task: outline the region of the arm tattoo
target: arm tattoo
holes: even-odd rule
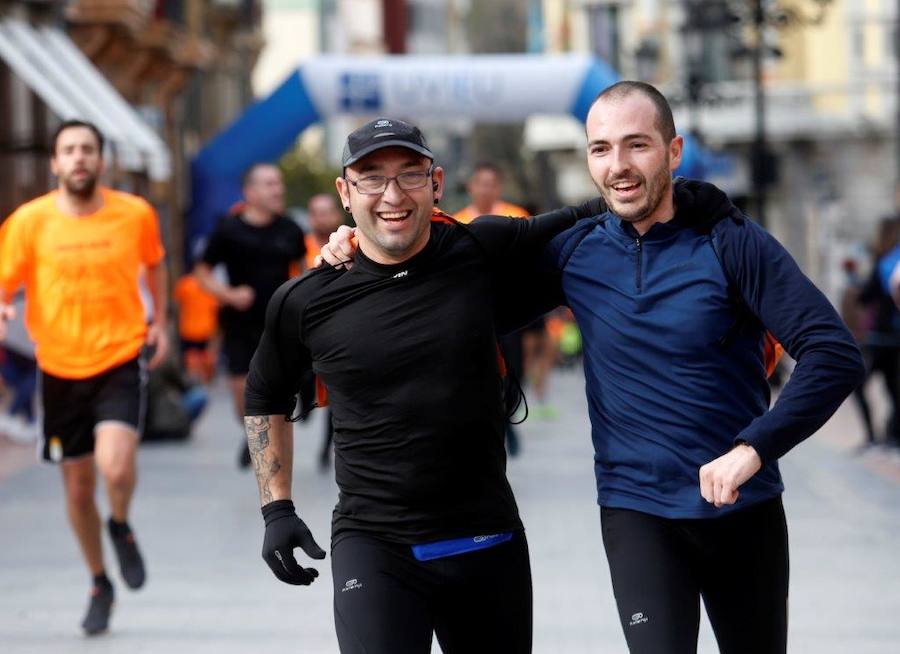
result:
[[[268,416],[244,416],[245,429],[251,454],[261,453],[269,446],[269,439],[270,421]]]
[[[269,484],[271,480],[282,467],[274,453],[267,459],[265,451],[270,443],[269,435],[270,427],[270,420],[268,416],[245,416],[244,421],[248,444],[259,487],[261,502],[265,504],[274,500]]]

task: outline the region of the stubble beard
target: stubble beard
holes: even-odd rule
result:
[[[411,255],[411,251],[417,243],[422,233],[421,229],[414,230],[404,233],[397,234],[385,233],[378,229],[378,218],[373,215],[374,222],[369,229],[361,229],[367,238],[385,254],[392,258],[402,260]],[[412,216],[406,220],[416,220],[416,217]]]
[[[392,257],[399,258],[405,257],[413,246],[418,236],[418,233],[413,233],[394,235],[385,234],[376,230],[374,240],[385,253]]]
[[[90,199],[94,194],[97,184],[97,177],[89,173],[82,181],[74,181],[71,177],[67,177],[63,180],[63,184],[68,194],[72,195],[84,200]]]
[[[611,188],[612,184],[598,184],[595,180],[595,185],[609,208],[619,217],[623,220],[630,223],[638,223],[649,217],[659,206],[667,189],[667,184],[671,184],[671,173],[669,169],[669,161],[668,156],[663,164],[649,179],[642,176],[638,177],[646,193],[644,202],[640,204],[628,203],[620,203],[614,199],[615,195]],[[615,180],[611,183],[615,183],[620,180]]]

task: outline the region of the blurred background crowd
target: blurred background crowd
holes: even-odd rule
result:
[[[205,201],[190,171],[216,138],[313,61],[330,54],[379,63],[381,54],[410,58],[498,53],[583,56],[600,61],[618,76],[655,83],[673,103],[677,127],[698,145],[680,173],[714,182],[786,246],[804,270],[839,308],[865,352],[873,383],[858,392],[860,444],[896,442],[900,426],[894,415],[900,393],[900,314],[874,274],[877,262],[897,245],[900,234],[900,37],[898,0],[398,0],[5,0],[0,3],[0,176],[0,217],[54,186],[46,157],[48,136],[62,119],[78,117],[95,122],[108,138],[106,184],[147,197],[158,211],[169,259],[179,341],[187,345],[153,378],[148,438],[185,438],[208,398],[205,390],[220,370],[216,302],[190,274],[206,243],[193,211]],[[462,114],[449,118],[414,115],[447,173],[447,192],[440,205],[448,212],[527,214],[583,200],[595,193],[584,162],[585,140],[581,121],[570,115],[535,114],[516,122],[487,122]],[[276,162],[285,190],[275,207],[304,229],[308,252],[314,253],[332,228],[350,219],[332,201],[344,137],[367,116],[332,115],[303,130]],[[0,435],[28,443],[36,438],[33,347],[20,323],[0,351]],[[552,420],[555,409],[541,402],[549,369],[577,363],[580,346],[577,330],[563,311],[522,335],[522,366],[534,417]],[[452,80],[423,80],[421,91],[438,101]],[[870,409],[873,393],[887,399],[887,418]],[[351,88],[347,103],[365,95],[365,89]]]

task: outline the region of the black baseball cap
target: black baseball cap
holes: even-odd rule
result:
[[[434,155],[428,146],[420,130],[416,127],[401,120],[381,117],[371,121],[351,133],[348,137],[343,150],[342,165],[345,168],[367,155],[377,150],[387,147],[401,147],[410,149],[434,161]]]

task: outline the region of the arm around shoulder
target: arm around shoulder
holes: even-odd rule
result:
[[[567,206],[523,219],[489,215],[477,217],[469,227],[491,256],[510,256],[517,257],[540,256],[544,249],[555,237],[573,227],[579,220],[596,216],[606,211],[601,198],[595,198],[585,202],[578,206]]]

